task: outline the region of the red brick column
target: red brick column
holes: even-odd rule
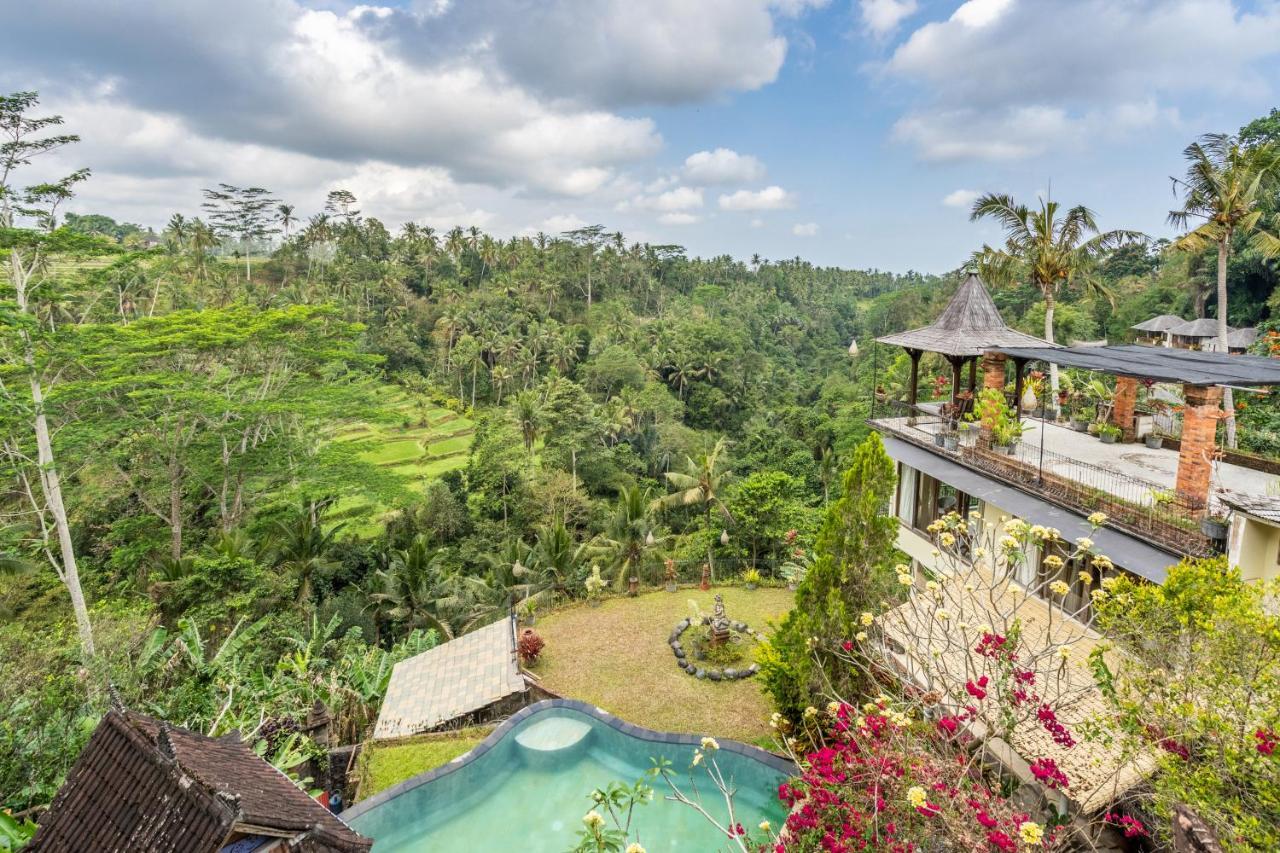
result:
[[[983,389],[993,388],[1002,392],[1006,382],[1006,356],[999,353],[987,352],[982,357],[983,383]]]
[[[1222,396],[1221,387],[1184,385],[1185,404],[1181,438],[1181,446],[1176,478],[1176,489],[1179,495],[1193,507],[1202,508],[1207,504],[1212,470],[1212,461],[1216,446],[1216,431]]]
[[[1111,424],[1123,430],[1122,442],[1133,442],[1136,438],[1134,415],[1137,392],[1137,381],[1134,377],[1118,376],[1113,401]]]

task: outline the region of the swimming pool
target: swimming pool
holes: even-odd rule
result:
[[[592,808],[589,792],[614,780],[629,784],[645,774],[654,756],[667,758],[687,793],[687,770],[700,737],[655,732],[631,725],[585,703],[558,699],[537,703],[518,712],[468,754],[443,767],[415,777],[351,808],[343,817],[355,830],[375,840],[374,853],[521,851],[528,853],[562,853],[574,844],[584,815]],[[722,740],[716,758],[725,775],[737,788],[734,804],[737,820],[752,829],[764,818],[779,826],[786,814],[776,795],[777,785],[795,770],[790,762],[754,747]],[[654,802],[636,808],[633,824],[646,851],[712,851],[728,848],[713,827],[690,807],[662,799],[668,790],[662,779],[649,779],[655,790]],[[700,769],[696,777],[707,808],[723,822],[726,812],[718,793]]]

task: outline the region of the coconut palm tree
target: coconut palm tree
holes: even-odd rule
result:
[[[649,580],[657,580],[656,568],[661,564],[660,547],[668,538],[660,533],[652,517],[652,504],[650,492],[637,486],[621,490],[613,512],[602,531],[592,543],[590,550],[592,556],[598,558],[614,577],[615,586],[622,589],[631,576]]]
[[[1269,142],[1248,146],[1242,145],[1238,137],[1226,134],[1206,134],[1183,150],[1188,166],[1185,178],[1172,178],[1174,191],[1182,196],[1183,206],[1169,213],[1169,223],[1181,228],[1195,226],[1174,243],[1176,249],[1191,252],[1202,252],[1211,247],[1217,248],[1217,307],[1218,347],[1227,353],[1228,317],[1227,266],[1235,238],[1265,258],[1280,257],[1280,237],[1263,228],[1261,203],[1280,185],[1280,146]],[[1225,388],[1226,438],[1229,447],[1236,447],[1236,426],[1231,388]]]
[[[337,562],[330,556],[338,534],[346,523],[339,523],[325,531],[323,523],[324,512],[329,506],[329,501],[311,501],[304,504],[298,516],[292,522],[277,522],[278,543],[276,554],[276,566],[292,576],[297,584],[297,603],[302,604],[311,600],[315,576],[337,566]]]
[[[297,221],[294,215],[295,206],[285,203],[281,203],[276,206],[276,218],[282,227],[284,241],[288,241],[291,227]]]
[[[988,193],[975,200],[970,220],[993,219],[1003,227],[1006,237],[1005,247],[997,250],[985,244],[974,257],[993,283],[1009,282],[1021,271],[1038,287],[1045,302],[1044,338],[1050,342],[1054,341],[1054,310],[1061,290],[1075,283],[1083,284],[1087,291],[1110,297],[1094,274],[1095,263],[1101,253],[1131,242],[1147,239],[1140,232],[1125,230],[1099,231],[1093,211],[1081,205],[1063,210],[1057,202],[1042,197],[1036,210],[1017,203],[1007,194]],[[1050,364],[1051,391],[1056,398],[1059,385],[1057,366]]]
[[[685,472],[668,471],[664,476],[676,490],[655,500],[652,505],[656,509],[668,509],[676,507],[700,505],[704,513],[706,528],[710,531],[713,512],[718,511],[726,523],[733,524],[733,518],[722,498],[723,493],[733,475],[727,467],[725,458],[727,446],[725,438],[721,437],[710,452],[702,454],[697,460],[686,457]],[[714,579],[713,545],[708,544],[708,562]]]
[[[537,394],[533,391],[525,390],[515,395],[512,409],[517,426],[523,439],[526,451],[531,453],[540,428],[540,407]]]

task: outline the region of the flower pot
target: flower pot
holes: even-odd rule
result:
[[[1207,517],[1200,521],[1200,526],[1202,531],[1207,538],[1217,541],[1224,541],[1227,537],[1228,526],[1225,520]]]
[[[1163,446],[1163,437],[1154,433],[1150,433],[1145,436],[1144,441],[1145,445],[1150,449],[1161,449]]]
[[[1088,426],[1088,422],[1084,420],[1072,418],[1070,422],[1070,427],[1073,431],[1082,432],[1087,432]]]
[[[977,437],[977,431],[973,429],[959,431],[959,442],[960,446],[971,447],[976,443]]]
[[[934,441],[935,445],[939,447],[943,447],[945,442],[945,436],[941,433],[936,433],[934,436]]]
[[[994,445],[993,448],[996,452],[1003,455],[1012,456],[1014,453],[1014,445]]]
[[[954,435],[946,435],[943,441],[944,447],[947,451],[954,452],[957,450],[959,442],[958,436]]]
[[[1099,436],[1100,441],[1105,444],[1114,444],[1116,441],[1116,435],[1109,433],[1100,433]]]

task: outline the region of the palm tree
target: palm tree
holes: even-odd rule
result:
[[[1271,194],[1280,182],[1280,146],[1269,142],[1248,146],[1242,145],[1238,137],[1226,134],[1206,134],[1183,150],[1189,167],[1183,179],[1172,178],[1174,190],[1183,196],[1183,207],[1169,213],[1169,223],[1187,229],[1194,220],[1200,224],[1174,242],[1174,246],[1182,251],[1201,252],[1210,247],[1217,248],[1217,306],[1218,346],[1222,352],[1227,353],[1228,316],[1227,267],[1233,239],[1238,236],[1264,259],[1280,256],[1280,237],[1262,228],[1260,203]],[[1229,447],[1236,447],[1236,428],[1232,390],[1225,387],[1223,402],[1226,415],[1226,439]]]
[[[382,615],[390,621],[399,623],[407,629],[432,628],[448,639],[454,638],[453,628],[439,611],[444,573],[441,569],[440,551],[431,551],[426,537],[419,535],[410,543],[408,549],[393,551],[387,569],[380,569],[375,573],[382,584],[382,591],[373,593],[370,597]]]
[[[571,587],[584,575],[589,549],[588,545],[578,543],[562,521],[558,520],[553,523],[540,527],[535,534],[535,543],[528,556],[528,562],[521,571],[517,571],[517,577],[522,583],[526,599],[570,594]]]
[[[284,240],[288,241],[291,226],[297,222],[294,216],[294,206],[289,204],[281,203],[276,206],[277,220],[280,224],[283,230]]]
[[[276,566],[294,577],[297,583],[297,601],[300,605],[311,599],[315,575],[336,567],[337,563],[330,555],[337,536],[346,523],[339,523],[326,531],[323,526],[323,516],[330,502],[314,500],[304,504],[300,513],[292,522],[277,522],[278,543],[276,557]]]
[[[984,245],[975,258],[995,283],[1012,280],[1015,268],[1020,265],[1040,291],[1045,303],[1044,338],[1054,342],[1054,310],[1060,291],[1075,282],[1081,282],[1087,290],[1110,297],[1092,272],[1099,254],[1129,242],[1146,239],[1141,233],[1127,230],[1099,231],[1093,212],[1080,204],[1061,213],[1060,204],[1041,197],[1038,211],[1017,203],[1007,194],[988,193],[975,200],[971,213],[971,221],[987,218],[997,221],[1004,229],[1006,236],[1005,249],[997,249]],[[1057,366],[1050,363],[1051,389],[1056,398],[1059,385]]]
[[[717,509],[727,523],[732,524],[734,519],[721,497],[725,488],[732,478],[732,472],[726,468],[725,456],[727,447],[725,438],[721,437],[709,453],[702,454],[697,461],[686,457],[686,470],[682,472],[668,472],[664,475],[675,491],[654,501],[652,505],[655,509],[668,509],[673,507],[699,505],[703,508],[707,530],[710,535],[712,511]],[[708,562],[714,579],[713,545],[708,543]]]
[[[656,580],[656,572],[648,571],[660,564],[659,546],[667,537],[659,535],[651,515],[652,503],[649,490],[636,487],[621,489],[613,512],[604,529],[592,543],[591,553],[603,561],[615,576],[614,583],[619,588],[623,588],[631,576]]]
[[[526,451],[531,453],[540,428],[540,407],[537,394],[527,389],[515,395],[514,400],[513,412],[517,426],[523,439]]]

